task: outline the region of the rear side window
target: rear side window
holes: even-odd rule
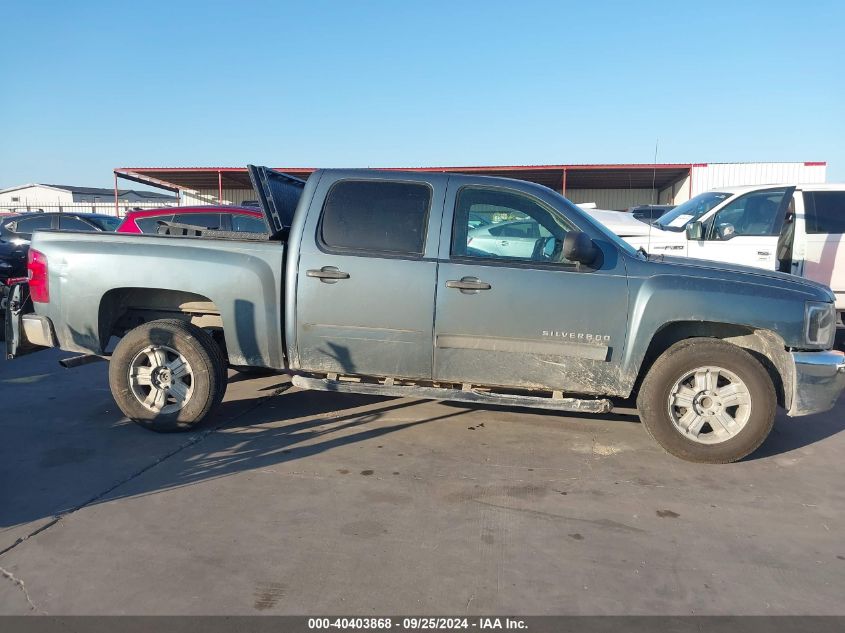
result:
[[[219,229],[221,226],[221,218],[219,213],[184,213],[180,214],[176,213],[173,220],[176,223],[202,227],[209,229]]]
[[[16,233],[29,234],[39,229],[50,229],[52,225],[52,217],[40,215],[33,217],[25,218],[17,221],[14,229]]]
[[[840,234],[845,233],[845,192],[837,191],[822,191],[808,192],[804,191],[805,207],[805,216],[806,234]]]
[[[432,193],[429,185],[414,183],[371,181],[341,181],[333,186],[328,194],[324,205],[319,232],[321,241],[327,248],[345,251],[376,252],[410,255],[421,255],[424,250],[426,229]]]
[[[135,221],[136,226],[144,233],[150,233],[154,234],[158,232],[159,224],[161,222],[169,222],[173,220],[173,215],[163,215],[161,216],[138,218]]]

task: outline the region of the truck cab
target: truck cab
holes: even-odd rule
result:
[[[826,184],[726,187],[700,194],[663,215],[652,223],[650,231],[639,235],[625,234],[625,240],[652,253],[703,259],[763,268],[794,274],[828,285],[834,290],[840,323],[845,304],[845,185]]]

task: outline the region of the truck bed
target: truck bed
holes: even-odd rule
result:
[[[284,353],[282,337],[282,292],[285,245],[279,241],[258,241],[229,235],[194,237],[58,231],[39,231],[33,237],[32,248],[46,255],[49,265],[50,303],[36,304],[36,312],[51,319],[61,348],[82,353],[103,354],[114,329],[138,307],[164,312],[180,309],[221,323],[230,364],[284,368]]]

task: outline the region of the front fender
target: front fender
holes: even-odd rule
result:
[[[750,332],[768,332],[763,336],[760,352],[768,357],[775,366],[782,364],[779,356],[785,353],[785,347],[798,347],[803,339],[804,297],[797,293],[750,279],[739,280],[697,275],[666,274],[630,278],[629,344],[626,348],[623,361],[624,375],[634,377],[627,387],[633,389],[636,378],[640,373],[650,345],[657,334],[669,324],[681,322],[733,326],[734,333],[728,332],[726,338],[733,336],[738,328]],[[772,340],[779,341],[780,345],[773,345]]]

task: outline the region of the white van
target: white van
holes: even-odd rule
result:
[[[637,247],[642,247],[651,254],[663,254],[721,261],[787,272],[821,282],[831,287],[836,295],[836,305],[842,327],[845,307],[845,184],[813,184],[809,185],[762,185],[722,188],[697,195],[659,218],[645,231],[629,223],[606,222],[609,228]]]

